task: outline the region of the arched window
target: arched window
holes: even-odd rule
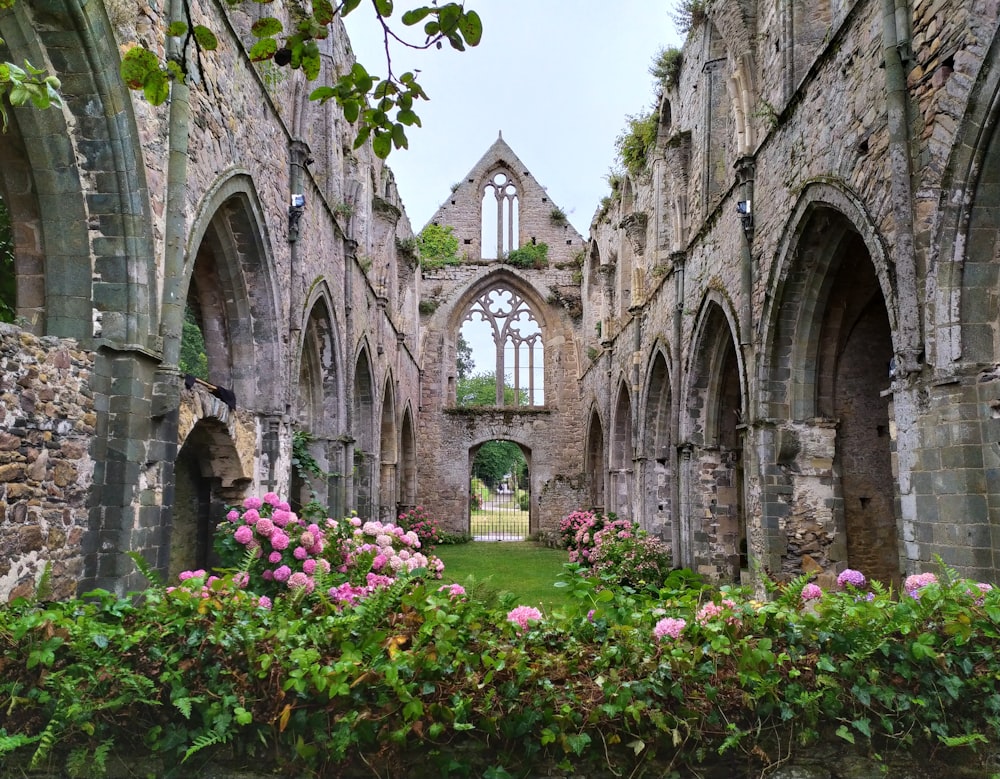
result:
[[[512,250],[518,248],[519,219],[518,206],[518,192],[516,184],[504,170],[498,170],[490,176],[484,188],[482,204],[481,241],[483,259],[499,259]]]
[[[471,348],[476,370],[474,375],[458,386],[457,399],[458,405],[544,406],[544,365],[543,332],[528,301],[516,291],[501,283],[485,289],[468,308],[460,336]],[[492,398],[483,390],[493,389]]]

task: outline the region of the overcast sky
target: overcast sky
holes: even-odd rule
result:
[[[451,185],[462,180],[502,131],[506,141],[584,238],[600,199],[609,192],[606,176],[614,161],[614,142],[629,115],[648,111],[654,100],[653,78],[647,70],[659,48],[681,43],[670,18],[671,2],[642,0],[467,0],[466,7],[477,9],[485,28],[481,45],[460,53],[449,48],[414,53],[397,47],[393,50],[393,72],[420,68],[419,80],[431,100],[414,106],[424,126],[408,130],[409,150],[393,150],[389,160],[414,231],[419,231],[451,193]],[[346,19],[355,54],[372,75],[386,75],[381,33],[369,4],[365,3]],[[419,4],[418,0],[399,0],[396,23],[400,12]]]

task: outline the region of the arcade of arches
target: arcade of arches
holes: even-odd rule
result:
[[[281,84],[266,79],[230,46],[190,92],[190,122],[153,109],[116,79],[120,47],[159,29],[91,4],[47,0],[0,11],[0,59],[63,63],[68,73],[64,110],[15,109],[0,148],[0,271],[0,433],[0,598],[22,593],[49,559],[59,591],[98,586],[123,592],[137,584],[126,552],[139,551],[164,574],[211,562],[211,531],[227,504],[273,489],[299,507],[315,501],[332,512],[389,519],[419,503],[454,531],[469,529],[471,464],[487,442],[503,441],[525,454],[528,533],[552,534],[563,515],[582,507],[617,513],[670,542],[676,562],[726,582],[809,574],[828,581],[849,566],[888,583],[943,562],[978,580],[998,582],[1000,560],[1000,33],[986,0],[896,4],[895,18],[867,0],[844,0],[803,15],[797,4],[764,0],[713,4],[686,42],[680,72],[658,97],[656,140],[641,172],[626,172],[581,237],[501,135],[473,165],[431,219],[458,239],[460,264],[421,269],[391,169],[362,146],[334,106],[313,104],[299,72]],[[353,57],[343,30],[322,42],[325,68],[341,73]],[[247,35],[254,19],[241,8],[204,7],[219,28]],[[484,399],[467,389],[462,348],[477,341],[474,375],[489,388]],[[184,322],[201,336],[194,359],[181,349]],[[527,246],[537,258],[529,268],[510,254]],[[186,148],[182,174],[168,150]]]

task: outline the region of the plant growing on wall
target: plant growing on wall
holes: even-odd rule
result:
[[[647,166],[656,141],[658,120],[654,111],[644,114],[626,117],[626,128],[616,140],[615,145],[618,157],[626,170],[634,176],[638,176],[645,172]]]
[[[654,59],[649,69],[650,74],[654,76],[660,86],[664,89],[672,89],[678,86],[682,62],[682,53],[680,49],[673,47],[667,47],[659,50]]]
[[[441,226],[432,222],[424,228],[418,237],[418,241],[421,266],[426,269],[435,269],[450,265],[458,265],[461,261],[458,254],[459,245],[458,240],[454,237],[452,226]]]
[[[21,106],[30,103],[35,107],[43,110],[50,107],[62,107],[62,102],[59,90],[62,85],[56,76],[47,74],[46,70],[35,67],[25,59],[22,68],[11,62],[0,62],[0,130],[6,132],[8,124],[8,116],[4,103],[4,97],[13,106]],[[13,0],[0,0],[0,10],[13,7]],[[0,38],[0,46],[4,43]]]
[[[703,23],[706,19],[711,0],[679,0],[670,13],[670,17],[680,33],[686,35]]]
[[[558,226],[564,226],[568,225],[568,220],[567,215],[564,210],[557,206],[552,208],[550,216],[551,221]]]
[[[537,243],[530,243],[509,252],[504,259],[505,262],[516,267],[540,269],[548,266],[548,245],[542,241]]]

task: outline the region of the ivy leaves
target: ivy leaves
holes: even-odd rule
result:
[[[171,79],[183,81],[185,73],[181,63],[174,60],[168,60],[164,66],[154,53],[140,45],[126,51],[119,70],[123,80],[129,89],[142,91],[146,99],[153,105],[160,105],[168,99]],[[194,25],[190,27],[185,22],[175,21],[167,28],[167,36],[192,40],[198,51],[215,51],[218,46],[218,40],[210,29],[202,25]]]
[[[419,43],[407,42],[388,23],[395,10],[393,0],[370,0],[385,34],[388,73],[384,78],[373,76],[360,62],[330,83],[319,86],[311,92],[310,99],[324,103],[333,99],[340,106],[347,121],[358,126],[354,147],[359,148],[370,140],[375,155],[385,159],[393,149],[408,148],[407,128],[421,125],[414,107],[417,101],[429,99],[412,71],[397,76],[392,73],[389,52],[390,41],[415,49],[442,48],[445,40],[455,51],[478,45],[482,37],[482,23],[479,15],[458,2],[421,6],[407,10],[400,16],[404,27],[422,26],[424,40]],[[327,38],[333,22],[357,9],[363,0],[313,0],[311,12],[301,7],[295,8],[288,26],[276,17],[261,17],[250,27],[254,41],[248,51],[253,62],[271,61],[278,66],[300,70],[310,82],[319,78],[322,62],[317,41]],[[141,90],[150,104],[159,105],[168,99],[170,80],[185,78],[183,62],[170,60],[164,64],[149,50],[136,46],[124,55],[120,73],[130,89]],[[175,22],[166,30],[170,36],[193,38],[198,52],[215,50],[219,43],[208,28]],[[240,5],[246,0],[226,0],[232,6]],[[254,0],[263,4],[270,0]]]

